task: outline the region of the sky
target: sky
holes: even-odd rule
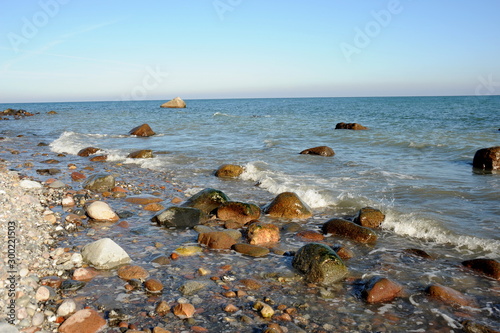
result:
[[[138,100],[168,100],[180,95],[183,99],[234,98],[464,95],[500,95],[500,0],[383,0],[357,1],[335,0],[197,0],[101,1],[91,0],[0,0],[0,103]]]

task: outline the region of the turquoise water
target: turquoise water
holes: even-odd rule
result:
[[[388,215],[383,227],[399,235],[420,240],[429,246],[446,244],[460,251],[498,258],[500,251],[500,174],[474,174],[471,164],[475,151],[482,148],[500,145],[500,97],[418,97],[190,100],[186,109],[162,109],[160,101],[58,103],[0,105],[1,108],[14,107],[41,114],[19,122],[9,122],[1,131],[2,135],[20,131],[15,126],[22,126],[27,135],[37,135],[41,141],[50,142],[53,151],[75,154],[83,147],[94,146],[104,149],[112,161],[135,163],[144,168],[173,171],[176,180],[185,184],[193,193],[204,187],[220,188],[235,198],[263,204],[282,191],[295,191],[316,211],[330,215],[348,215],[367,205],[382,209]],[[214,171],[223,163],[242,164],[247,168],[240,181],[222,181],[212,176]],[[337,152],[334,157],[298,155],[301,150],[325,144]],[[126,135],[130,129],[147,122],[158,135],[148,138],[137,138]],[[138,161],[125,158],[128,153],[140,149],[151,149],[158,153],[154,159]],[[365,131],[334,130],[337,122],[357,122],[370,128]],[[46,115],[49,110],[56,110],[57,115]]]

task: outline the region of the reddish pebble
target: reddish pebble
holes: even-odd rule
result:
[[[316,241],[320,241],[324,240],[324,236],[320,233],[316,231],[310,230],[305,230],[298,233],[297,232],[297,237],[298,237],[305,240]]]
[[[172,253],[170,256],[171,259],[174,260],[178,260],[180,256],[176,253]]]
[[[193,326],[192,325],[191,330],[198,333],[208,332],[208,329],[205,328],[200,326]]]

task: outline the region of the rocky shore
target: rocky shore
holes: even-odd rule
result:
[[[392,235],[378,228],[384,218],[383,212],[371,207],[364,208],[355,216],[331,217],[316,215],[293,193],[283,193],[264,206],[230,199],[226,194],[215,189],[202,189],[197,193],[186,194],[182,185],[172,183],[168,174],[156,173],[113,162],[92,162],[86,158],[51,153],[46,145],[21,137],[3,141],[1,152],[0,184],[2,248],[2,264],[0,268],[0,331],[5,332],[175,332],[397,332],[408,329],[413,321],[415,331],[432,330],[442,332],[495,332],[491,319],[500,318],[498,300],[499,262],[487,259],[450,262],[448,258],[436,258],[422,249],[412,248],[386,251]],[[432,267],[437,271],[450,271],[446,276],[430,275],[420,281],[414,277],[422,273],[420,267]],[[221,174],[236,177],[242,172],[229,173],[227,164]],[[479,280],[482,288],[475,288]],[[409,323],[407,318],[417,316]]]

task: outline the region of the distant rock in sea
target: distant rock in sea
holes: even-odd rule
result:
[[[177,97],[161,105],[160,107],[165,108],[186,108],[186,103],[179,97]]]

